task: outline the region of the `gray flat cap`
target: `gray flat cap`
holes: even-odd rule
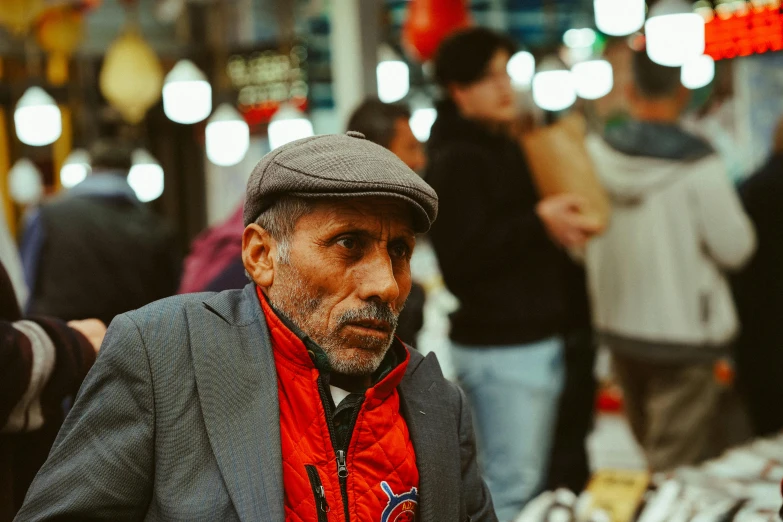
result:
[[[437,216],[438,200],[435,191],[393,153],[381,146],[367,140],[359,133],[351,132],[344,135],[323,135],[301,139],[282,146],[268,154],[256,165],[248,181],[244,210],[244,226],[253,222],[280,197],[286,195],[310,198],[338,197],[381,196],[397,198],[409,203],[414,211],[416,230],[425,233]]]

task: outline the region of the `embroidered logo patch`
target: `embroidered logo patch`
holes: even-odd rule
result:
[[[418,492],[415,486],[408,492],[398,495],[395,494],[386,481],[381,482],[381,488],[389,499],[387,505],[382,514],[381,522],[414,522],[416,519],[416,512],[418,504]]]

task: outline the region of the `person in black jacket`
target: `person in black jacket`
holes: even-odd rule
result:
[[[783,232],[783,213],[780,208],[783,203],[783,120],[780,120],[776,134],[773,152],[766,164],[740,186],[740,198],[756,229],[758,245],[757,252],[743,271],[733,278],[733,287],[742,329],[735,348],[735,360],[737,367],[738,389],[745,401],[755,435],[767,436],[779,433],[783,428],[783,389],[780,385],[780,372],[783,367],[783,351],[780,344],[783,337]]]
[[[121,143],[106,140],[97,142],[92,148],[92,174],[68,191],[43,204],[27,223],[21,249],[21,255],[30,292],[28,313],[49,315],[66,320],[95,317],[107,324],[117,315],[174,294],[178,287],[181,259],[174,242],[174,231],[168,224],[140,201],[126,179],[131,165],[131,150]]]
[[[574,247],[582,245],[599,227],[579,214],[583,203],[579,196],[566,194],[540,200],[518,138],[506,130],[520,117],[506,67],[515,45],[503,36],[482,28],[472,28],[451,37],[442,43],[435,60],[435,77],[445,94],[428,145],[429,164],[425,178],[440,196],[440,218],[430,233],[447,288],[459,299],[459,308],[451,316],[452,353],[459,381],[472,404],[486,479],[500,520],[511,520],[544,485],[558,402],[563,384],[563,349],[574,306],[585,309],[585,287],[574,288],[571,282],[580,280],[561,246]],[[586,324],[589,314],[581,313]]]

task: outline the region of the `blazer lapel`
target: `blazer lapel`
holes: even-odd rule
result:
[[[204,301],[204,309],[189,312],[190,340],[199,397],[209,440],[230,496],[241,520],[247,522],[261,520],[279,522],[284,521],[284,501],[277,379],[269,334],[252,284],[241,291],[222,292]]]
[[[419,513],[421,522],[437,522],[445,520],[458,520],[460,509],[460,484],[454,478],[460,476],[460,451],[458,437],[458,429],[454,413],[437,398],[446,395],[445,390],[440,390],[442,375],[435,355],[431,353],[416,365],[409,365],[408,371],[399,388],[403,411],[416,454],[419,477]]]

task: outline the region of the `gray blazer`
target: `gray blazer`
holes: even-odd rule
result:
[[[97,361],[88,376],[46,462],[33,483],[16,521],[79,520],[284,521],[284,502],[277,381],[269,333],[252,283],[244,289],[212,294],[193,294],[165,299],[113,319]],[[420,522],[467,521],[496,521],[491,499],[477,467],[474,435],[469,411],[462,391],[444,378],[434,354],[424,357],[412,350],[408,370],[399,387],[402,409],[415,450],[420,476]]]

